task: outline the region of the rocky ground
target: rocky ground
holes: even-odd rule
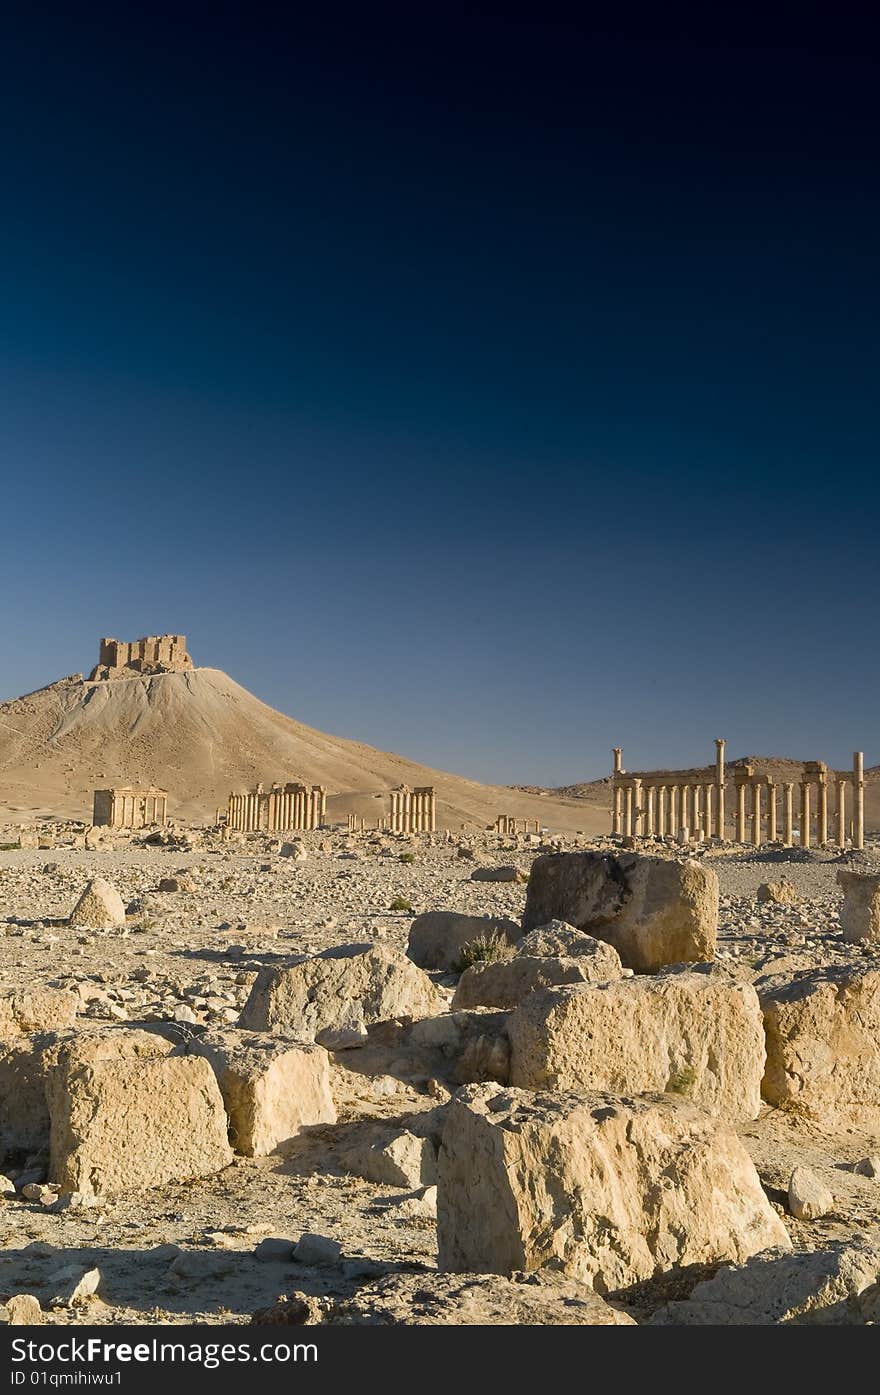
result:
[[[81,828],[47,824],[23,840],[44,845],[18,848],[19,828],[0,829],[0,990],[45,985],[76,990],[82,1023],[162,1022],[182,1039],[203,1027],[235,1023],[259,968],[335,945],[376,941],[403,951],[414,914],[435,909],[519,920],[538,839],[503,840],[487,835],[448,842],[443,834],[414,838],[322,832],[304,835],[291,847],[260,835],[225,842],[215,833],[191,830],[150,845],[132,836],[84,846]],[[278,1154],[241,1158],[212,1178],[108,1198],[82,1208],[51,1210],[52,1196],[27,1201],[20,1192],[24,1172],[39,1179],[45,1158],[6,1160],[17,1190],[0,1201],[0,1300],[27,1293],[38,1298],[49,1322],[243,1322],[287,1292],[344,1301],[386,1273],[433,1273],[437,1258],[433,1189],[367,1182],[346,1169],[353,1145],[401,1128],[426,1133],[450,1082],[401,1079],[378,1053],[372,1075],[346,1051],[330,1053],[338,1123],[312,1127]],[[877,952],[842,940],[837,870],[880,871],[880,846],[873,844],[862,854],[796,850],[697,850],[721,879],[718,960],[748,979],[823,965],[873,962]],[[880,1150],[878,1139],[856,1131],[824,1130],[764,1106],[761,1117],[738,1131],[798,1251],[812,1251],[880,1228],[880,1179],[853,1172],[854,1164]],[[103,931],[73,928],[66,920],[86,883],[97,875],[113,883],[127,905],[125,927]],[[787,1180],[797,1166],[807,1166],[831,1191],[834,1205],[818,1220],[798,1221],[788,1213]],[[682,1276],[639,1286],[619,1299],[624,1310],[640,1322],[689,1288]],[[785,876],[795,889],[794,904],[760,903],[757,887]],[[309,1232],[339,1243],[334,1249],[291,1257],[291,1246]],[[475,871],[503,866],[518,880],[474,880]],[[434,982],[450,1000],[456,976],[434,972]],[[96,1269],[74,1302],[71,1287]],[[569,839],[565,848],[602,844]]]

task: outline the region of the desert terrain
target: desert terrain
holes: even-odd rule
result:
[[[337,1121],[311,1126],[267,1157],[236,1156],[214,1175],[158,1188],[133,1188],[60,1209],[58,1188],[39,1190],[49,1161],[44,1150],[6,1152],[7,1173],[13,1185],[0,1210],[0,1296],[35,1296],[50,1323],[245,1322],[286,1294],[316,1301],[316,1317],[363,1321],[375,1307],[382,1321],[454,1321],[455,1304],[436,1296],[419,1318],[406,1295],[415,1274],[422,1290],[437,1266],[437,1191],[415,1171],[383,1182],[367,1154],[399,1136],[437,1139],[455,1078],[455,1058],[438,1054],[430,1077],[391,1034],[386,1044],[380,1030],[361,1045],[328,1052]],[[337,945],[377,944],[404,955],[414,917],[434,909],[518,923],[524,910],[528,871],[542,847],[537,839],[424,835],[417,838],[321,831],[297,837],[295,858],[263,834],[225,841],[214,831],[188,830],[159,843],[116,834],[85,850],[80,829],[45,822],[31,827],[46,846],[0,851],[0,978],[5,992],[53,987],[76,995],[78,1030],[126,1031],[136,1023],[184,1044],[191,1034],[237,1022],[258,972]],[[841,866],[880,871],[880,847],[863,852],[698,850],[698,858],[718,873],[721,891],[716,960],[734,980],[751,983],[827,966],[876,967],[877,950],[842,939],[836,874]],[[840,1267],[839,1250],[880,1271],[880,1180],[853,1170],[879,1147],[871,1130],[824,1124],[763,1105],[758,1118],[741,1124],[738,1132],[798,1256],[813,1256],[819,1285]],[[637,1321],[694,1321],[683,1300],[719,1265],[674,1268],[611,1297],[615,1310]],[[87,883],[98,876],[117,888],[127,908],[124,923],[112,928],[77,928],[66,921]],[[789,1213],[787,1182],[796,1167],[808,1167],[834,1199],[821,1217],[801,1222]],[[784,874],[797,893],[793,905],[757,901],[757,887]],[[292,1248],[304,1233],[331,1241],[329,1258],[296,1260]],[[457,974],[430,971],[448,1014]],[[67,1300],[72,1277],[97,1274],[95,1293]],[[518,881],[474,880],[500,866],[517,869]],[[854,1297],[841,1289],[848,1321],[866,1320]],[[26,1177],[37,1180],[32,1200],[21,1195]],[[376,1297],[376,1286],[396,1276],[396,1287]],[[15,842],[19,827],[8,825],[0,841]]]
[[[880,851],[875,829],[876,772],[867,772],[865,847],[805,847],[611,834],[609,781],[548,791],[491,788],[309,729],[266,707],[219,671],[191,667],[185,670],[67,679],[0,707],[0,1149],[0,1314],[11,1324],[663,1324],[874,1323],[880,1310]],[[306,831],[238,831],[214,813],[232,789],[279,777],[323,782],[329,792],[324,826]],[[171,817],[164,827],[91,826],[91,788],[119,783],[168,788]],[[437,830],[406,833],[379,827],[392,786],[430,783],[437,791]],[[801,779],[803,763],[750,757],[749,764],[780,782]],[[538,831],[494,832],[498,813],[538,822]]]

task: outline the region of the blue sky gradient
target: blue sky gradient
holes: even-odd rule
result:
[[[847,762],[855,745],[880,762],[877,722],[878,301],[877,47],[867,32],[803,21],[798,31],[661,27],[662,18],[606,30],[586,18],[516,19],[516,6],[378,6],[278,18],[257,8],[181,6],[4,17],[0,362],[0,697],[10,697],[95,662],[98,636],[185,631],[197,663],[223,668],[269,703],[310,724],[488,781],[558,784],[605,774],[618,743],[630,768],[709,760],[718,734],[732,755],[758,752]]]

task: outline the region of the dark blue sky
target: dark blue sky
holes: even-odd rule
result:
[[[732,755],[759,752],[846,761],[855,745],[880,762],[876,533],[878,505],[878,48],[871,32],[823,19],[770,28],[727,16],[725,34],[659,13],[648,21],[517,20],[517,6],[375,5],[279,18],[234,5],[23,13],[0,22],[3,214],[0,224],[0,696],[12,696],[95,662],[98,636],[185,631],[197,662],[224,668],[271,704],[313,725],[487,780],[560,783],[607,773],[613,743],[631,767],[708,759],[720,734]]]

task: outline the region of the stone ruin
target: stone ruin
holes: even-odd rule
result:
[[[153,825],[164,826],[167,822],[167,791],[152,786],[147,788],[124,787],[95,790],[93,797],[93,825],[119,828],[138,829]]]
[[[538,819],[533,820],[519,819],[511,815],[499,814],[492,826],[493,831],[502,836],[516,836],[520,833],[525,834],[533,832],[537,835],[540,831],[540,823]]]
[[[167,634],[159,636],[149,636],[130,642],[119,641],[113,638],[102,638],[99,643],[99,660],[89,677],[89,681],[100,681],[137,674],[153,674],[186,671],[194,667],[193,662],[186,649],[186,636]]]
[[[282,785],[275,782],[267,792],[260,782],[251,792],[230,793],[226,813],[226,828],[240,832],[260,832],[306,831],[322,826],[326,821],[326,790],[320,784],[310,787],[303,783],[293,782]],[[218,823],[222,813],[218,809]]]
[[[733,782],[736,795],[735,842],[759,844],[764,840],[805,847],[833,842],[840,847],[864,848],[864,753],[855,751],[852,772],[831,770],[823,761],[805,762],[800,782],[798,825],[795,829],[794,796],[795,782],[778,783],[768,774],[759,772],[748,762],[733,768]],[[715,767],[686,771],[627,772],[622,769],[622,748],[613,748],[614,766],[612,777],[612,833],[627,836],[670,836],[684,842],[726,837],[724,739],[716,739]],[[829,789],[834,790],[834,808],[830,808]],[[782,793],[782,817],[780,822],[778,798]],[[831,814],[835,826],[833,839],[830,833]]]
[[[407,785],[403,785],[391,791],[391,807],[390,828],[392,832],[410,833],[433,832],[436,827],[436,799],[434,787],[418,787],[411,790]]]
[[[434,787],[422,787],[411,790],[406,784],[390,791],[391,809],[390,815],[379,815],[376,821],[376,830],[411,834],[436,831],[436,796]],[[366,831],[366,816],[349,813],[347,817],[347,832]]]

